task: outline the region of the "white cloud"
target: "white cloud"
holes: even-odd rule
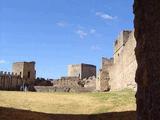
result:
[[[68,25],[67,22],[63,21],[58,21],[56,24],[57,26],[62,27],[66,27]]]
[[[5,64],[7,62],[4,60],[0,60],[0,64]]]
[[[97,31],[95,29],[91,29],[90,32],[90,34],[93,34]]]
[[[98,51],[102,49],[100,47],[96,45],[92,45],[91,48],[91,50],[96,51]]]
[[[112,20],[118,18],[116,17],[115,17],[103,12],[96,12],[96,16],[98,16],[105,20]]]
[[[76,33],[81,37],[79,38],[84,39],[84,36],[85,38],[88,34],[88,33],[84,31],[79,29],[79,30],[76,31]]]

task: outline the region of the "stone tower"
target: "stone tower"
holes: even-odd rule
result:
[[[109,59],[103,57],[102,60],[102,62],[101,69],[99,70],[96,82],[96,90],[101,91],[109,91],[110,90],[110,86],[109,83],[110,77],[109,72],[111,68],[113,65],[113,58]]]
[[[94,65],[86,64],[82,63],[82,64],[69,65],[68,68],[68,76],[80,77],[78,78],[82,79],[92,77],[92,76],[96,76],[96,66]]]
[[[13,73],[17,73],[16,74],[21,76],[22,78],[23,79],[27,81],[29,83],[33,82],[35,80],[36,76],[35,66],[35,62],[34,61],[32,62],[19,62],[13,63],[12,70]]]

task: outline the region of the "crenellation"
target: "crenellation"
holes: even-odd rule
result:
[[[34,70],[34,67],[35,63],[33,62],[17,62],[19,63],[14,63],[13,66],[13,71],[11,72],[4,71],[0,71],[0,89],[3,90],[20,90],[21,87],[25,87],[23,86],[27,84],[31,85],[33,83],[30,81],[34,81],[33,77],[34,77],[35,73],[35,70],[33,74],[31,72],[30,74],[34,76],[32,77],[31,78],[24,76],[21,76],[20,72],[21,73],[23,73],[23,74],[24,75],[24,71],[25,73],[27,69],[28,70]],[[24,67],[24,69],[20,69],[22,68]]]
[[[5,77],[7,74],[6,70],[4,73]]]
[[[11,73],[10,72],[7,73],[10,77]]]
[[[0,71],[0,76],[4,75],[3,74],[3,71]]]
[[[17,83],[15,82],[20,78],[18,76],[14,76],[16,75],[9,73],[11,72],[1,71],[0,74],[0,89],[5,90],[16,90]]]

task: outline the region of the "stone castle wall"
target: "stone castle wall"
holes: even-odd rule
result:
[[[114,60],[104,59],[103,57],[102,62],[102,68],[99,73],[96,86],[97,90],[104,91],[108,90],[106,89],[108,88],[112,90],[118,90],[126,88],[136,88],[135,77],[135,75],[137,67],[137,63],[136,61],[134,49],[135,49],[136,43],[134,36],[134,31],[123,31],[118,38],[115,43],[114,52]]]
[[[136,42],[134,36],[134,32],[130,32],[130,31],[126,33],[126,31],[124,31],[125,34],[120,34],[124,37],[119,37],[122,38],[117,40],[119,41],[123,41],[123,45],[118,47],[122,50],[114,51],[114,56],[117,56],[114,59],[114,63],[112,67],[109,72],[110,78],[109,85],[111,86],[111,90],[121,89],[126,88],[134,88],[136,86],[135,79],[135,75],[137,67],[137,63],[136,61],[135,54],[134,50],[136,46]]]
[[[18,75],[13,73],[7,72],[5,72],[1,71],[0,74],[0,90],[19,90],[20,86],[23,84],[23,80],[22,80],[21,76]]]
[[[36,77],[35,66],[35,62],[15,62],[17,63],[13,63],[12,68],[12,73],[8,72],[5,72],[1,71],[0,74],[0,89],[3,90],[19,90],[23,87],[24,90],[24,87],[28,87],[33,85],[35,81]]]
[[[110,89],[109,81],[110,79],[109,73],[113,65],[113,59],[111,59],[113,58],[109,59],[103,57],[102,59],[102,63],[101,68],[99,71],[96,82],[96,90],[101,91],[109,91]]]

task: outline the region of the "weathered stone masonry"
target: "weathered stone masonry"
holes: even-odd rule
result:
[[[35,62],[15,62],[17,63],[13,63],[12,70],[13,73],[17,73],[17,75],[20,75],[23,79],[27,79],[30,80],[26,82],[29,83],[29,84],[35,82],[33,81],[37,78],[36,77]]]
[[[68,76],[77,77],[79,77],[81,79],[88,78],[94,76],[96,76],[96,66],[88,64],[85,64],[81,63],[83,64],[69,65],[68,68]]]
[[[16,74],[7,72],[2,72],[1,70],[0,75],[0,90],[18,90],[20,86],[21,84],[22,86],[23,81],[21,77],[22,76],[20,76]]]
[[[36,77],[35,66],[35,62],[15,62],[17,63],[13,63],[12,73],[8,72],[0,72],[0,90],[20,90],[21,87],[25,85],[33,85],[36,78],[34,77]]]
[[[96,86],[96,90],[99,91],[109,91],[111,87],[109,84],[110,76],[109,77],[109,72],[111,68],[113,65],[113,59],[111,59],[113,58],[109,59],[103,57],[102,59],[102,63],[101,68],[99,71],[98,76],[97,74]]]
[[[97,90],[103,91],[112,90],[118,90],[126,88],[132,88],[136,89],[135,76],[136,71],[137,67],[137,63],[136,61],[134,49],[135,49],[136,43],[134,36],[134,32],[132,31],[123,31],[115,42],[114,51],[114,55],[113,59],[108,59],[103,58],[102,61],[102,69],[101,69],[97,78],[97,84],[96,86]]]

